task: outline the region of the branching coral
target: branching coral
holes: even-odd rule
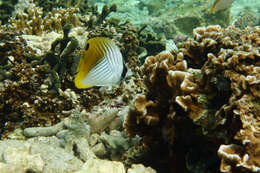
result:
[[[11,29],[25,34],[36,35],[41,35],[45,30],[45,32],[56,31],[61,31],[63,26],[66,24],[71,24],[74,26],[80,26],[80,23],[78,13],[77,15],[78,10],[77,8],[73,8],[65,9],[58,8],[54,9],[46,15],[43,14],[43,9],[39,7],[36,6],[28,10],[28,13],[18,13],[16,17],[11,17],[9,23],[8,21],[7,29]]]
[[[10,73],[11,76],[9,80],[5,80],[4,85],[0,88],[1,97],[0,108],[1,121],[6,124],[3,128],[7,130],[12,130],[16,125],[21,126],[15,122],[23,122],[23,126],[29,126],[42,124],[43,125],[57,123],[64,115],[60,114],[62,110],[70,110],[73,105],[72,100],[59,96],[60,101],[57,101],[57,96],[49,94],[45,92],[49,85],[51,81],[48,76],[50,75],[45,71],[44,66],[40,66],[33,68],[28,65],[18,64],[16,63],[14,67],[11,68]]]
[[[224,29],[218,26],[210,26],[198,28],[194,30],[194,38],[179,44],[179,53],[174,53],[160,54],[154,57],[148,57],[145,62],[142,68],[144,76],[144,81],[147,88],[147,93],[137,97],[133,106],[127,117],[125,125],[128,135],[131,136],[139,135],[143,138],[142,143],[143,145],[153,149],[155,155],[157,155],[156,149],[162,152],[169,152],[168,157],[164,157],[168,162],[171,171],[183,171],[188,170],[192,172],[198,172],[209,170],[214,171],[219,162],[221,172],[259,172],[259,142],[258,138],[259,130],[259,90],[260,38],[260,28],[258,27],[242,30],[232,27]],[[219,153],[221,164],[216,155],[208,155],[208,153],[217,151],[220,144]],[[205,166],[205,159],[211,160]],[[197,147],[204,145],[203,150]],[[194,167],[194,163],[198,164],[197,168]],[[154,166],[161,170],[160,166]],[[221,145],[222,143],[231,145]],[[190,145],[191,149],[187,149]],[[196,157],[200,154],[200,158]]]
[[[0,65],[2,66],[6,66],[6,67],[13,61],[22,62],[23,56],[26,51],[31,52],[33,52],[30,48],[26,46],[26,44],[25,40],[21,37],[19,35],[17,32],[8,32],[1,30],[0,35],[0,41],[1,39],[0,46]]]

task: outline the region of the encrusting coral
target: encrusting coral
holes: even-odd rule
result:
[[[224,29],[219,26],[208,26],[194,29],[194,38],[179,44],[177,53],[161,53],[156,56],[149,56],[142,67],[142,71],[144,75],[144,80],[147,90],[146,94],[137,97],[128,115],[125,123],[125,127],[129,136],[139,135],[143,138],[140,146],[144,146],[152,151],[154,156],[159,155],[161,159],[165,159],[170,171],[183,171],[187,170],[194,172],[215,171],[216,167],[220,162],[220,171],[229,173],[234,172],[243,172],[245,171],[258,172],[260,168],[259,157],[258,153],[260,142],[258,138],[259,128],[259,116],[260,108],[258,99],[260,95],[259,85],[260,43],[260,28],[258,27],[242,30],[232,27]],[[211,155],[209,160],[208,153],[218,151],[220,161],[216,154]],[[152,164],[159,170],[163,170],[163,168],[157,165],[155,160]],[[148,159],[142,162],[149,163]],[[194,167],[195,162],[198,166]],[[203,149],[198,146],[204,146]],[[200,158],[196,157],[200,154]],[[165,155],[160,154],[165,152]]]

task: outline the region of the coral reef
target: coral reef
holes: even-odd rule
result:
[[[260,27],[251,28],[247,28],[243,31],[231,27],[222,32],[227,34],[224,38],[224,46],[228,46],[228,50],[223,48],[216,55],[208,54],[208,62],[205,63],[211,66],[204,66],[202,69],[203,73],[207,76],[208,80],[212,80],[213,75],[222,71],[223,77],[230,81],[230,86],[232,93],[227,97],[221,96],[222,104],[216,115],[222,115],[221,121],[226,128],[227,132],[234,135],[232,141],[230,138],[229,143],[234,143],[235,146],[229,144],[230,151],[235,153],[240,153],[241,160],[241,164],[236,164],[239,160],[236,161],[226,155],[230,154],[224,146],[220,147],[219,152],[221,159],[221,172],[236,172],[245,170],[246,171],[258,172],[259,168],[259,164],[257,161],[258,154],[257,149],[258,141],[256,136],[257,134],[257,125],[259,113],[259,104],[257,100],[259,89],[259,75],[258,73],[259,69],[258,65],[260,60],[259,48],[260,44],[259,36],[260,32]],[[229,127],[237,127],[233,129],[226,127],[229,123]],[[241,37],[233,37],[238,33]],[[217,33],[221,33],[220,28]],[[207,88],[211,88],[213,87],[205,86]],[[227,123],[223,123],[224,120]],[[219,87],[224,88],[220,85]]]
[[[0,63],[1,67],[10,68],[10,63],[12,63],[14,61],[22,62],[23,56],[26,51],[31,51],[31,49],[25,46],[26,44],[25,40],[17,33],[15,32],[6,32],[2,30],[1,29],[0,36],[1,41],[0,50],[0,57],[1,55]]]
[[[4,124],[1,130],[7,132],[19,126],[24,127],[31,126],[44,125],[56,123],[64,117],[61,112],[71,109],[78,103],[76,93],[67,88],[64,92],[61,88],[61,83],[65,77],[68,61],[72,61],[70,54],[77,48],[78,44],[77,40],[73,37],[69,37],[68,34],[70,30],[70,26],[68,25],[64,27],[64,37],[56,40],[52,44],[51,51],[41,58],[37,57],[32,49],[26,45],[25,40],[19,37],[15,38],[17,34],[13,33],[3,32],[3,36],[2,45],[3,53],[1,65],[1,81],[5,80],[0,89],[1,97],[0,105],[1,124]],[[60,45],[60,50],[59,54],[55,54],[55,49],[59,43]]]
[[[256,11],[259,6],[259,2],[257,0],[253,0],[249,2],[244,0],[238,0],[234,2],[231,8],[224,10],[219,11],[213,15],[208,13],[214,2],[215,1],[198,0],[195,2],[190,0],[180,1],[182,0],[170,1],[163,1],[153,0],[145,1],[129,0],[129,3],[127,4],[120,0],[115,1],[107,0],[103,0],[101,1],[95,1],[96,4],[101,7],[105,4],[109,4],[116,3],[118,6],[118,12],[111,15],[111,18],[118,18],[122,21],[129,21],[136,27],[140,27],[144,24],[148,24],[147,31],[151,31],[157,34],[165,35],[167,39],[171,39],[173,37],[177,34],[184,34],[192,36],[192,30],[197,27],[201,26],[214,25],[218,24],[224,27],[234,23],[233,21],[237,21],[241,16],[240,12],[250,12],[246,9],[249,7],[254,10],[249,10],[255,14],[253,15],[250,14],[250,20],[251,22],[255,15],[260,13]],[[247,21],[242,19],[245,24]],[[90,4],[95,2],[89,1]],[[247,14],[244,18],[246,18]]]
[[[28,0],[12,0],[7,6],[6,1],[1,1],[0,6],[9,7],[2,11],[0,40],[0,139],[0,172],[82,172],[120,172],[125,173],[152,172],[169,172],[210,173],[225,172],[229,173],[260,172],[259,153],[259,121],[260,104],[259,100],[260,82],[260,27],[248,28],[247,26],[256,26],[260,19],[254,7],[245,8],[249,12],[241,10],[234,16],[233,8],[219,11],[213,15],[208,13],[212,3],[206,0],[190,1],[131,0],[127,3],[121,0],[60,0],[56,1]],[[127,68],[126,77],[115,86],[98,87],[82,90],[75,87],[73,81],[78,61],[86,46],[86,40],[97,36],[103,36],[112,39],[121,50]],[[241,29],[230,27],[224,28],[232,22]],[[212,26],[208,24],[220,24]],[[187,37],[193,34],[193,38]],[[208,27],[197,27],[202,25]]]
[[[86,39],[90,38],[94,36],[99,36],[112,30],[114,31],[110,36],[115,39],[120,40],[122,35],[120,32],[124,32],[128,30],[129,25],[118,27],[119,33],[104,20],[101,24],[95,24],[94,28],[88,29],[81,27],[70,28],[74,25],[66,25],[62,26],[63,34],[53,32],[49,33],[45,30],[37,36],[31,35],[24,35],[20,38],[19,33],[7,32],[3,32],[2,45],[4,49],[8,48],[9,51],[3,52],[3,61],[1,65],[0,113],[1,119],[1,138],[16,139],[24,140],[29,138],[40,143],[42,138],[46,140],[45,144],[50,144],[64,148],[66,152],[73,153],[81,160],[85,161],[91,157],[96,158],[95,153],[98,157],[118,160],[122,160],[124,152],[136,143],[136,139],[128,139],[124,134],[118,131],[118,136],[108,132],[114,130],[122,130],[122,124],[125,116],[129,110],[128,106],[135,94],[143,92],[142,83],[140,79],[129,76],[116,87],[95,87],[88,90],[82,90],[76,89],[72,81],[76,64],[79,56],[75,56],[75,54],[81,55],[78,48],[84,49]],[[73,117],[75,108],[84,120],[84,124],[88,124],[92,133],[98,135],[96,143],[92,141],[90,148],[85,138],[79,138],[79,136],[88,136],[88,134],[82,134],[79,130],[86,130],[85,126],[81,124],[70,124],[74,119],[63,119],[66,117]],[[128,47],[129,52],[125,53],[126,57],[133,60],[127,63],[138,72],[139,68],[136,64],[139,62],[136,56],[131,55],[137,48],[130,44]],[[126,33],[123,39],[129,36]],[[131,34],[136,35],[136,30]],[[12,45],[13,47],[7,47],[7,45]],[[75,127],[81,128],[76,130]],[[133,37],[135,41],[138,39]]]
[[[194,38],[178,44],[179,52],[164,53],[148,57],[142,67],[147,92],[143,95],[137,97],[127,117],[125,124],[127,134],[131,137],[138,135],[142,137],[140,146],[144,146],[150,150],[154,154],[150,158],[159,157],[166,160],[166,165],[171,172],[181,172],[185,171],[196,172],[206,172],[204,171],[216,172],[216,165],[220,165],[220,171],[225,172],[239,172],[247,171],[258,172],[259,168],[257,146],[260,144],[257,138],[258,130],[259,103],[257,100],[259,96],[259,70],[260,52],[259,54],[260,42],[259,37],[260,31],[260,27],[248,28],[242,30],[232,27],[224,29],[219,26],[208,26],[194,29]],[[159,172],[164,171],[163,166],[149,160],[144,159],[142,163],[149,163],[155,167]],[[207,154],[218,150],[219,146],[219,151],[220,161],[216,154],[210,156]],[[204,146],[202,150],[199,146]],[[200,158],[196,157],[200,154]],[[197,166],[194,167],[195,162]]]
[[[15,129],[36,126],[49,126],[57,123],[70,114],[63,114],[64,111],[68,111],[74,108],[78,104],[90,112],[95,104],[96,106],[104,100],[109,100],[117,96],[122,94],[123,88],[128,91],[122,96],[126,101],[126,105],[135,89],[125,88],[127,84],[123,85],[124,87],[111,90],[107,88],[102,91],[98,88],[94,88],[89,90],[80,90],[76,89],[73,83],[73,77],[75,73],[77,63],[81,54],[78,48],[84,49],[86,39],[96,36],[100,36],[109,34],[112,39],[120,40],[123,32],[129,29],[130,26],[116,26],[117,29],[109,24],[105,19],[110,12],[115,10],[115,5],[110,8],[104,7],[104,12],[100,14],[96,11],[91,16],[98,16],[98,23],[94,23],[93,28],[82,28],[89,20],[88,15],[82,16],[78,13],[73,13],[79,10],[75,8],[64,9],[60,8],[55,8],[47,14],[43,14],[43,9],[28,1],[32,7],[27,11],[24,9],[15,13],[17,20],[13,17],[6,25],[2,25],[1,39],[0,80],[0,101],[1,131],[4,139]],[[134,56],[131,62],[127,63],[138,71],[138,60]],[[136,48],[132,44],[128,48],[129,52],[135,52]],[[101,118],[102,128],[106,128],[113,119],[104,124]],[[113,126],[115,128],[123,121],[116,118],[116,122]],[[97,122],[93,116],[90,121],[92,123]],[[129,53],[124,54],[130,59],[132,55]],[[116,107],[121,105],[117,103],[113,103]],[[34,34],[32,35],[20,35],[22,34]],[[129,81],[129,85],[134,84]]]

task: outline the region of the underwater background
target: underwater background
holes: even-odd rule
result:
[[[260,0],[255,0],[0,0],[0,173],[222,173],[249,173],[260,172]],[[79,87],[75,78],[84,83],[90,77],[89,73],[94,74],[88,87]],[[104,79],[102,84],[94,83],[99,80]],[[108,62],[103,67],[101,62]],[[109,78],[115,75],[117,79]]]

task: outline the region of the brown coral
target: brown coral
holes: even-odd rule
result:
[[[36,35],[41,35],[45,30],[45,32],[58,31],[62,31],[62,27],[66,24],[71,24],[74,26],[80,26],[80,22],[78,13],[80,9],[74,8],[64,9],[60,8],[56,8],[54,9],[45,16],[42,8],[36,6],[28,10],[28,13],[19,14],[18,13],[16,17],[11,17],[6,27],[9,29],[16,30],[14,31],[25,33],[23,34]],[[16,18],[17,16],[18,20]]]
[[[204,82],[204,88],[210,89],[212,93],[213,86],[211,80],[216,83],[216,74],[223,74],[224,79],[229,80],[232,93],[228,99],[228,102],[223,102],[222,107],[224,111],[222,115],[226,116],[227,124],[230,123],[231,119],[237,119],[237,115],[243,125],[239,131],[236,126],[237,133],[234,137],[235,140],[239,140],[243,146],[238,145],[236,150],[233,151],[240,159],[235,161],[224,154],[220,148],[219,154],[222,159],[221,166],[221,172],[236,172],[239,170],[249,170],[253,172],[258,172],[259,166],[258,155],[258,149],[259,141],[255,135],[260,132],[258,130],[258,118],[260,110],[257,99],[259,96],[259,80],[258,65],[260,60],[259,45],[259,33],[260,29],[259,27],[251,28],[247,28],[243,31],[237,29],[232,27],[230,27],[219,32],[220,38],[223,38],[219,45],[222,47],[218,53],[214,55],[214,53],[208,53],[208,58],[203,67],[202,68],[202,72],[207,82]],[[235,133],[234,129],[226,129],[230,132]],[[238,120],[233,120],[233,123]],[[236,123],[239,127],[239,122]]]
[[[3,85],[0,90],[0,109],[1,121],[5,124],[4,128],[7,129],[12,130],[16,125],[20,126],[22,121],[22,127],[44,125],[57,123],[64,116],[62,113],[63,110],[71,110],[73,105],[72,100],[65,98],[61,96],[57,97],[54,95],[46,93],[44,89],[48,86],[47,81],[51,82],[48,78],[48,73],[45,72],[44,66],[33,68],[29,65],[20,64],[16,63],[14,67],[10,69],[10,74],[11,78],[5,81]]]
[[[143,143],[147,146],[154,146],[154,143],[163,145],[167,142],[169,149],[175,157],[180,157],[180,153],[187,156],[184,160],[185,164],[191,166],[187,163],[204,159],[215,158],[215,162],[218,162],[217,156],[212,157],[202,154],[200,159],[193,155],[195,149],[197,145],[203,145],[207,147],[202,150],[195,151],[203,154],[205,150],[216,150],[221,145],[218,153],[221,159],[220,170],[223,172],[258,172],[260,166],[259,157],[259,151],[260,141],[258,137],[260,133],[259,124],[259,120],[260,104],[258,100],[260,96],[259,63],[260,65],[260,28],[258,27],[241,30],[233,27],[229,27],[225,29],[218,26],[210,26],[208,27],[201,27],[194,30],[194,39],[189,39],[178,45],[180,51],[176,54],[160,54],[154,57],[148,57],[145,62],[142,68],[147,89],[145,96],[139,96],[135,101],[135,105],[129,114],[125,126],[130,137],[137,134],[143,137]],[[156,116],[156,123],[152,124],[145,123],[144,119],[150,119]],[[187,150],[181,147],[190,145],[186,142],[193,143],[193,149]],[[186,127],[193,128],[196,133],[189,131]],[[179,136],[189,136],[190,139],[183,139]],[[193,171],[194,171],[190,166],[185,168]]]
[[[1,39],[0,46],[0,65],[7,65],[8,63],[8,61],[12,61],[17,60],[15,61],[21,62],[23,58],[23,56],[26,51],[28,52],[32,52],[32,50],[27,47],[26,48],[26,43],[24,39],[22,39],[17,32],[9,32],[1,30],[0,35],[0,41]]]

